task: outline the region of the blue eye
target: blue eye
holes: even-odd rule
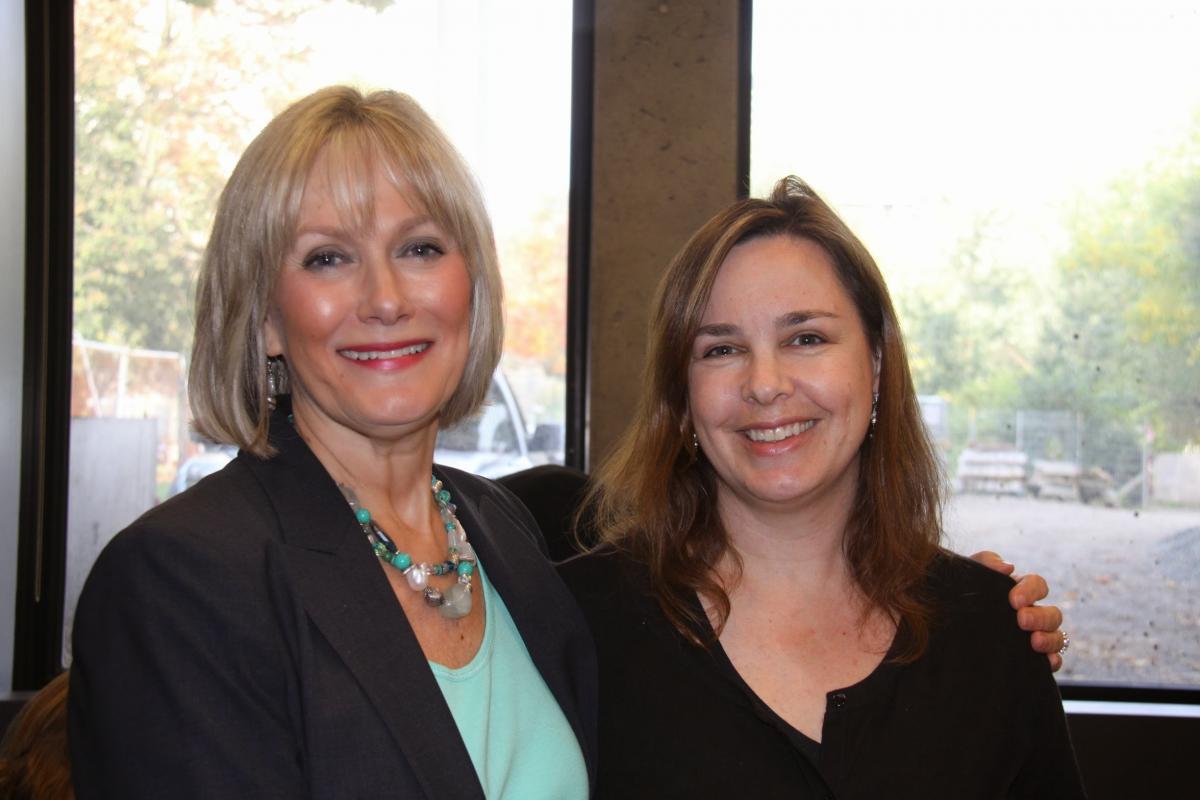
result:
[[[408,256],[412,256],[422,259],[431,259],[436,258],[445,254],[445,248],[436,242],[430,241],[421,241],[409,245],[405,247],[402,254]]]
[[[302,266],[307,269],[323,269],[336,266],[345,261],[345,257],[339,252],[332,250],[318,250],[307,257],[302,261]]]

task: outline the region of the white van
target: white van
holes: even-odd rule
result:
[[[491,478],[497,477],[531,467],[526,429],[516,398],[502,372],[497,368],[483,406],[479,412],[455,426],[439,432],[434,457],[435,462]],[[236,450],[228,447],[215,447],[190,457],[181,464],[169,490],[170,495],[178,494],[204,477],[221,469],[236,455]]]

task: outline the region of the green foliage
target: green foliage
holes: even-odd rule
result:
[[[295,23],[304,13],[333,4],[365,6],[380,11],[394,4],[393,0],[78,0],[75,6],[76,28],[77,119],[74,329],[81,337],[111,344],[185,352],[190,348],[194,285],[220,189],[244,148],[269,117],[298,95],[294,75],[312,53],[296,39],[305,33]],[[565,371],[565,216],[545,211],[502,244],[509,301],[508,353],[553,373]]]
[[[1138,174],[1115,183],[1104,197],[1082,200],[1071,223],[1072,244],[1059,263],[1058,312],[1047,322],[1032,377],[1023,384],[1023,401],[1036,407],[1067,407],[1132,429],[1148,422],[1160,439],[1157,446],[1173,449],[1200,439],[1200,124],[1188,143]]]
[[[990,249],[994,219],[985,215],[958,242],[945,280],[937,286],[902,296],[898,302],[904,323],[911,368],[918,393],[940,395],[959,406],[984,405],[1006,405],[1014,396],[1015,374],[1023,365],[1021,331],[1013,325],[1011,309],[1022,301],[1029,288],[1022,285],[1016,272],[996,260]]]
[[[960,242],[943,283],[899,299],[915,382],[920,393],[941,395],[958,408],[1015,408],[1071,411],[1086,419],[1093,450],[1101,445],[1114,454],[1112,468],[1125,471],[1137,457],[1146,424],[1156,437],[1156,449],[1177,449],[1200,440],[1200,116],[1188,140],[1135,174],[1115,182],[1103,195],[1079,198],[1067,226],[1069,245],[1055,265],[1049,292],[1025,279],[1019,265],[1004,265],[989,249],[991,220],[983,217]]]
[[[255,105],[270,104],[288,91],[287,65],[298,53],[283,46],[266,55],[247,45],[250,37],[264,34],[253,26],[281,24],[296,15],[282,0],[199,2],[192,0],[80,0],[76,4],[76,134],[75,331],[84,338],[119,344],[185,352],[190,343],[193,287],[217,196],[230,168],[261,121],[248,118],[246,97],[262,98]]]
[[[918,392],[939,395],[951,402],[960,429],[968,409],[1017,409],[1071,412],[1083,420],[1088,440],[1080,442],[1084,462],[1103,465],[1119,478],[1138,473],[1144,438],[1153,435],[1155,450],[1175,450],[1200,441],[1200,115],[1189,137],[1175,150],[1148,163],[1141,171],[1113,183],[1103,194],[1078,198],[1066,226],[1069,244],[1053,266],[1048,286],[1017,265],[1006,264],[990,249],[992,219],[982,218],[960,242],[941,283],[898,298]],[[995,439],[1013,441],[1008,431],[992,431]],[[975,436],[987,434],[976,419]]]

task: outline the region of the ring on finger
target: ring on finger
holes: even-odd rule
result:
[[[1061,632],[1062,640],[1062,644],[1059,650],[1057,651],[1059,655],[1065,655],[1069,648],[1071,641],[1069,633],[1065,630]]]

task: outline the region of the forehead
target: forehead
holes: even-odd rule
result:
[[[381,202],[395,208],[397,196],[410,213],[419,213],[423,207],[405,179],[400,165],[379,155],[359,142],[348,147],[327,146],[321,150],[306,175],[300,201],[298,225],[318,221],[322,224],[334,224],[356,230],[367,230],[375,221],[377,207]]]
[[[719,268],[701,324],[761,316],[772,319],[783,313],[795,311],[825,311],[841,316],[856,312],[851,299],[838,279],[832,259],[823,247],[810,240],[783,235],[748,240],[734,247]]]

